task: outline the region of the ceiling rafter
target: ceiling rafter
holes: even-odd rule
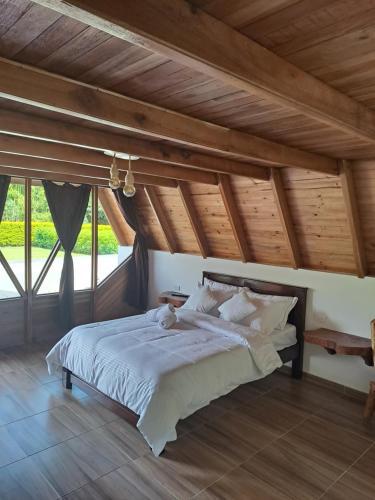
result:
[[[249,247],[245,233],[233,194],[230,177],[226,175],[219,175],[219,187],[222,198],[233,233],[243,262],[247,262],[251,260]]]
[[[375,142],[375,112],[348,96],[333,88],[273,53],[247,37],[184,0],[140,0],[135,3],[131,0],[124,0],[120,2],[104,2],[96,0],[34,0],[38,3],[134,44],[160,54],[230,85],[267,99],[272,102],[292,108],[296,111],[335,128],[368,141]]]
[[[333,159],[293,148],[242,132],[203,121],[112,92],[5,59],[0,59],[0,97],[25,103],[29,105],[119,129],[140,133],[163,140],[170,140],[188,147],[199,147],[206,151],[235,155],[247,161],[262,160],[273,166],[289,166],[320,171],[331,174],[337,174],[337,164]]]
[[[171,254],[174,254],[176,251],[175,238],[172,231],[169,223],[165,214],[165,210],[156,191],[154,187],[150,186],[144,186],[144,190],[157,220],[162,230],[168,248]]]
[[[104,155],[100,152],[68,145],[30,139],[22,137],[0,134],[0,152],[16,154],[40,158],[77,163],[77,169],[80,168],[79,164],[103,167],[104,170],[103,175],[109,177],[109,170],[112,159]],[[207,184],[218,185],[217,175],[213,172],[204,171],[195,169],[146,160],[141,159],[132,162],[132,169],[135,173],[139,173],[181,180],[185,180]],[[128,169],[128,161],[123,159],[117,158],[117,164],[120,170],[124,172]]]
[[[243,162],[233,160],[229,158],[214,156],[173,146],[168,144],[145,140],[94,129],[50,119],[35,115],[0,109],[0,132],[62,144],[78,146],[76,153],[78,162],[85,153],[80,150],[91,149],[103,151],[108,150],[128,153],[145,159],[158,161],[162,164],[190,167],[199,170],[231,174],[265,180],[269,179],[269,169]]]
[[[114,233],[118,241],[119,245],[126,246],[133,244],[134,236],[134,232],[126,222],[118,206],[118,204],[112,191],[107,188],[98,188],[98,198],[107,218]]]
[[[357,273],[358,277],[362,278],[366,276],[368,272],[366,254],[364,245],[364,241],[361,229],[361,225],[358,208],[352,171],[351,166],[349,161],[341,160],[343,161],[339,161],[340,171],[340,178],[342,190],[346,212],[348,220],[349,229],[353,247],[353,253],[356,265]]]
[[[294,226],[289,208],[286,195],[283,184],[282,173],[279,169],[271,169],[271,184],[280,220],[292,263],[293,267],[297,269],[301,267],[301,259],[298,242],[295,232]]]
[[[199,247],[201,254],[203,258],[207,258],[209,255],[209,247],[207,239],[199,219],[198,215],[194,206],[188,184],[186,182],[178,181],[178,189],[182,202],[184,206],[189,219]]]

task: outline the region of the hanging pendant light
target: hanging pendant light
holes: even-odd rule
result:
[[[114,153],[112,164],[110,170],[110,174],[109,187],[112,189],[116,189],[120,188],[121,184],[120,182],[119,173],[116,161],[116,153]]]
[[[131,170],[131,156],[129,156],[129,168],[125,178],[125,184],[123,190],[124,195],[129,198],[134,196],[136,192],[136,189],[134,183],[134,176]]]

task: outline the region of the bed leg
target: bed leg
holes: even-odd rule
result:
[[[63,383],[65,387],[65,388],[70,390],[72,389],[72,385],[71,376],[72,372],[69,370],[65,368],[63,368]]]
[[[298,358],[292,361],[292,378],[297,379],[301,379],[303,375],[303,363],[302,358]]]

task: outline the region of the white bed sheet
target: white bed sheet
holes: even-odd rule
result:
[[[294,345],[297,343],[296,328],[294,325],[287,323],[284,329],[280,330],[281,329],[276,329],[270,334],[271,340],[276,350],[279,351],[286,348]]]
[[[175,427],[179,419],[185,418],[206,405],[212,400],[228,393],[241,384],[261,378],[283,365],[269,337],[265,337],[245,327],[190,310],[178,310],[178,323],[171,330],[163,330],[142,315],[76,327],[60,340],[49,353],[46,359],[51,374],[63,366],[111,398],[123,404],[139,415],[137,426],[152,449],[155,455],[159,455],[167,442],[177,439]]]

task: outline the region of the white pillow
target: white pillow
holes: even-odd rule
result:
[[[285,306],[283,302],[275,301],[260,301],[256,299],[250,299],[256,309],[253,313],[241,320],[239,324],[249,327],[266,335],[270,334],[279,324],[285,310]]]
[[[230,299],[224,302],[218,309],[220,313],[220,318],[226,320],[226,321],[237,322],[250,315],[256,311],[256,306],[250,300],[247,295],[245,291],[236,294]]]
[[[218,307],[226,301],[233,297],[236,294],[243,290],[249,291],[249,289],[247,288],[226,284],[218,282],[205,278],[204,281],[204,286],[208,286],[215,294],[216,299],[217,298],[218,302],[217,306],[212,309],[209,314],[219,318],[220,313]]]
[[[218,305],[218,301],[214,294],[209,287],[204,286],[200,285],[189,297],[185,303],[181,308],[186,309],[194,310],[200,312],[207,313],[213,308]]]
[[[259,294],[250,290],[247,293],[250,299],[258,301],[258,307],[260,307],[262,302],[267,305],[270,303],[279,303],[280,320],[275,327],[275,329],[284,329],[287,323],[289,314],[296,304],[299,298],[295,297],[291,297],[285,296],[271,295]],[[277,308],[274,309],[276,312]]]

